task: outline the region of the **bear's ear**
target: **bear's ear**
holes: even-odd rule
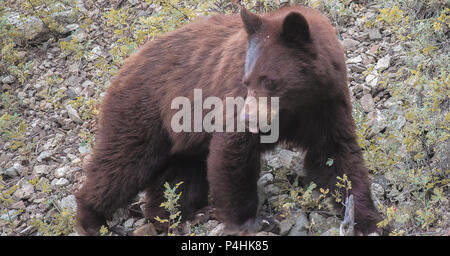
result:
[[[240,9],[240,13],[246,32],[250,35],[254,34],[257,30],[258,31],[261,26],[262,22],[261,18],[259,15],[255,14],[252,13],[242,6]]]
[[[310,35],[309,26],[305,17],[301,14],[297,12],[293,12],[288,14],[284,20],[283,23],[282,31],[281,35],[283,39],[284,39],[288,42],[295,43],[300,43],[309,42],[311,39]]]

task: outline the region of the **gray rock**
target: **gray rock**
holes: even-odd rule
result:
[[[309,221],[308,220],[306,216],[303,212],[299,210],[296,214],[295,212],[295,223],[293,227],[290,230],[288,234],[288,236],[307,236],[308,234]]]
[[[225,226],[225,224],[223,223],[221,223],[219,224],[212,229],[208,234],[210,236],[222,236],[224,232]]]
[[[78,0],[74,1],[75,4],[75,8],[69,5],[67,5],[61,2],[56,2],[56,3],[52,5],[47,7],[47,8],[52,15],[51,16],[58,22],[62,24],[71,24],[76,22],[79,16],[79,11],[86,12],[87,12],[86,8],[85,8],[82,0]]]
[[[25,203],[21,200],[18,201],[11,205],[11,209],[22,209],[22,210],[26,208]]]
[[[270,182],[272,182],[274,178],[272,174],[271,173],[267,173],[262,176],[261,177],[258,181],[258,184],[264,186]]]
[[[1,220],[8,223],[8,222],[13,221],[17,218],[18,214],[18,210],[14,209],[10,210],[6,213],[5,213],[0,216],[0,220]]]
[[[267,165],[273,168],[273,169],[277,169],[283,167],[288,168],[292,168],[296,169],[301,168],[301,164],[298,163],[303,160],[302,158],[304,157],[302,153],[284,149],[279,149],[278,153],[274,153],[265,155],[265,159],[267,160]]]
[[[383,188],[380,184],[376,183],[372,183],[371,186],[371,188],[372,194],[378,198],[382,198],[383,197],[385,192]]]
[[[34,190],[34,186],[27,182],[23,182],[22,186],[15,191],[13,195],[21,199],[27,199],[31,197],[32,194],[33,196]]]
[[[348,67],[349,67],[351,71],[358,73],[361,73],[365,71],[366,70],[366,66],[365,68],[362,64],[349,64]]]
[[[63,166],[65,167],[61,167],[57,169],[56,169],[54,173],[55,177],[60,178],[61,178],[65,177],[69,170],[69,167],[67,166]]]
[[[157,233],[152,223],[148,223],[140,227],[133,231],[133,236],[156,236],[157,234]]]
[[[123,225],[124,225],[124,227],[128,229],[132,228],[134,223],[135,223],[135,219],[133,218],[129,218],[131,219],[126,220]]]
[[[22,172],[24,168],[20,163],[16,162],[11,167],[6,169],[2,174],[3,175],[7,178],[13,178],[19,176]]]
[[[140,218],[142,219],[137,220],[134,225],[137,227],[139,227],[145,224],[147,220],[144,218]]]
[[[101,56],[102,56],[103,53],[100,46],[97,46],[92,49],[93,50],[89,53],[88,60],[91,61],[92,61],[96,59]]]
[[[280,188],[273,184],[268,184],[270,185],[265,186],[265,193],[268,195],[278,195],[280,194],[281,190]]]
[[[379,29],[378,28],[374,28],[374,29],[369,30],[369,39],[372,40],[378,40],[382,38],[382,36]]]
[[[315,212],[311,212],[313,213],[310,213],[309,218],[310,222],[313,222],[314,220],[315,225],[321,225],[326,224],[326,220],[325,217],[324,217],[320,214]]]
[[[68,114],[72,121],[76,122],[77,123],[83,123],[82,119],[79,116],[77,112],[71,105],[67,104],[65,106],[64,104],[65,110],[66,108]]]
[[[26,93],[24,91],[20,91],[17,95],[17,96],[20,100],[24,100],[26,96]]]
[[[33,171],[35,174],[39,176],[48,174],[50,170],[50,166],[46,165],[36,165],[35,167],[34,165]]]
[[[386,56],[378,60],[377,64],[375,65],[375,69],[381,71],[386,69],[390,66],[390,62],[391,58],[389,55],[386,55]]]
[[[288,234],[288,233],[294,225],[296,222],[295,218],[292,216],[290,216],[280,222],[279,226],[280,232],[280,236],[284,236]]]
[[[403,127],[406,123],[406,119],[403,115],[399,115],[396,120],[393,121],[393,126],[394,124],[395,129],[399,130],[403,128]]]
[[[379,76],[376,70],[373,71],[373,72],[366,76],[365,81],[367,85],[373,89],[376,89],[378,82]]]
[[[31,40],[36,38],[44,29],[44,24],[39,17],[31,16],[23,17],[20,13],[12,12],[8,15],[7,15],[5,20],[7,25],[15,27],[17,32],[19,36],[14,38],[19,42],[24,39]]]
[[[77,206],[75,196],[73,195],[69,195],[63,198],[59,201],[59,206],[62,208],[70,209],[71,210],[76,211]]]
[[[359,43],[359,42],[353,39],[349,38],[346,38],[341,42],[343,46],[346,50],[356,47]]]
[[[373,99],[371,95],[372,94],[365,94],[360,100],[361,106],[365,112],[370,112],[374,110],[375,106],[374,100]]]
[[[52,186],[58,187],[65,186],[69,184],[69,180],[68,180],[65,178],[61,178],[57,179],[53,179],[51,183]]]
[[[1,83],[7,84],[11,84],[15,81],[15,77],[13,75],[9,75],[5,77],[1,80],[3,82]]]
[[[72,73],[78,73],[79,71],[79,63],[74,63],[70,65],[69,68],[69,72]]]
[[[53,154],[53,152],[51,151],[44,151],[40,153],[37,158],[38,162],[41,162],[45,160],[49,160]]]
[[[79,31],[79,32],[74,35],[73,34],[73,39],[77,40],[79,42],[83,42],[90,36],[85,32],[83,31]]]
[[[86,80],[80,85],[84,88],[94,86],[94,82],[93,82],[90,80]]]
[[[340,231],[339,228],[335,227],[333,227],[321,234],[321,236],[338,236],[340,235]]]
[[[351,58],[346,61],[348,65],[349,64],[353,64],[360,63],[362,62],[362,58],[359,54],[358,56]]]
[[[80,154],[85,155],[83,154],[88,154],[92,152],[92,149],[90,145],[86,144],[87,145],[83,145],[79,147],[78,148],[78,152],[79,150]]]
[[[77,86],[70,88],[66,91],[67,96],[71,99],[73,100],[77,98],[79,96],[81,92],[81,88]]]
[[[79,25],[75,23],[71,24],[69,24],[64,27],[64,29],[63,33],[66,33],[74,31],[78,29],[79,27]]]
[[[412,66],[414,67],[416,67],[420,64],[425,60],[425,56],[421,54],[417,55],[412,58]]]
[[[368,118],[367,124],[372,130],[371,134],[369,134],[370,137],[373,136],[381,131],[386,128],[387,124],[385,116],[384,116],[380,110],[376,109],[377,110],[372,111],[367,114],[367,120]]]

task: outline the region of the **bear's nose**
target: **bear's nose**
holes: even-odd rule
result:
[[[247,87],[249,86],[250,82],[248,78],[244,76],[242,80],[242,84]]]

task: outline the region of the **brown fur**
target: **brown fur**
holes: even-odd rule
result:
[[[246,96],[247,90],[243,83],[257,92],[257,96],[280,96],[280,140],[305,148],[307,152],[305,163],[310,179],[322,187],[335,188],[336,176],[347,174],[352,183],[351,193],[355,196],[356,230],[365,234],[375,231],[377,222],[380,218],[370,197],[368,174],[356,138],[348,88],[345,61],[343,51],[328,20],[316,11],[302,7],[289,7],[258,17],[242,10],[242,19],[236,15],[221,15],[201,19],[145,44],[140,51],[129,58],[108,90],[102,104],[99,119],[99,127],[92,159],[84,168],[88,180],[76,194],[78,208],[77,217],[79,230],[88,234],[95,234],[116,209],[126,206],[139,191],[146,190],[148,199],[145,214],[150,219],[161,213],[159,206],[162,200],[162,186],[166,180],[173,184],[183,180],[182,217],[191,218],[194,211],[207,205],[208,190],[221,219],[229,224],[241,225],[256,217],[257,199],[256,183],[259,175],[261,152],[273,148],[274,144],[259,144],[259,135],[248,133],[174,133],[170,126],[171,117],[178,110],[170,110],[173,97],[184,96],[192,100],[194,88],[202,88],[204,97],[215,96],[223,99],[227,96]],[[257,37],[264,41],[264,46],[252,72],[244,78],[244,65],[249,39]],[[263,75],[275,80],[277,84],[275,90],[266,89],[259,79]],[[286,30],[283,24],[292,12],[301,13],[300,17],[292,15],[286,26],[296,26],[292,31]],[[334,158],[334,163],[330,167],[325,164],[328,158]]]

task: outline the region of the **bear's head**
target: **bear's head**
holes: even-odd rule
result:
[[[241,84],[247,88],[247,97],[245,106],[241,112],[241,117],[250,121],[254,115],[266,115],[268,120],[274,119],[279,113],[289,112],[293,114],[313,108],[320,101],[328,97],[335,97],[342,92],[342,83],[337,81],[345,81],[346,73],[343,51],[335,35],[335,31],[327,19],[314,10],[298,8],[290,8],[262,16],[253,13],[242,7],[241,12],[241,18],[248,37],[248,46],[244,68],[244,74]],[[249,110],[249,98],[257,98],[261,97],[269,98],[274,97],[279,97],[279,110],[260,113]],[[251,133],[259,130],[250,129]],[[272,109],[268,106],[262,109]],[[272,101],[268,100],[268,105]]]

